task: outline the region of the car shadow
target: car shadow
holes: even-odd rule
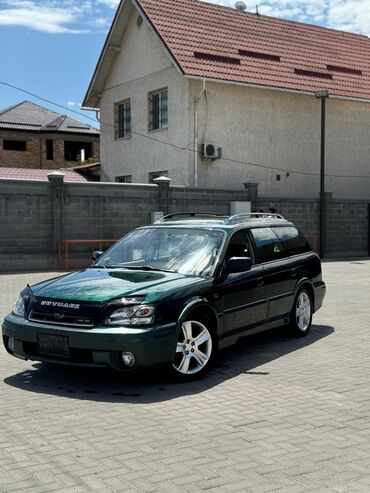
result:
[[[35,363],[27,370],[4,379],[4,384],[26,391],[76,399],[104,402],[149,403],[159,402],[174,399],[182,396],[200,393],[242,374],[253,378],[257,375],[265,378],[269,377],[269,372],[263,369],[259,371],[259,367],[274,360],[313,344],[330,335],[335,331],[332,326],[313,325],[309,334],[303,338],[291,338],[286,332],[286,328],[282,328],[241,339],[238,344],[221,352],[213,368],[203,379],[188,383],[181,383],[172,381],[165,371],[152,370],[137,374],[129,373],[119,373],[106,369],[85,368]]]

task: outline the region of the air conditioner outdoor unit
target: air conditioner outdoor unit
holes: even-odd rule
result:
[[[202,158],[214,159],[218,159],[221,158],[222,153],[222,149],[221,148],[217,148],[214,144],[208,143],[204,143],[201,150]]]

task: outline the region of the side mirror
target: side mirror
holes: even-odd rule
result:
[[[251,258],[247,257],[233,257],[228,260],[227,264],[226,271],[229,274],[246,272],[250,270],[252,266],[252,263]]]
[[[101,251],[94,251],[92,255],[92,258],[93,262],[97,261],[100,256],[105,252]]]

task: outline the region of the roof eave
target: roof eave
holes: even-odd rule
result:
[[[121,17],[123,9],[126,6],[130,3],[130,0],[121,0],[113,20],[109,31],[105,41],[96,66],[91,80],[87,91],[82,104],[82,109],[94,109],[99,108],[97,104],[99,100],[98,94],[94,94],[94,89],[97,83],[97,79],[102,65],[109,49],[111,39],[116,29],[118,22]]]
[[[185,78],[193,80],[198,80],[217,83],[220,83],[245,87],[249,87],[257,89],[261,89],[277,91],[311,96],[315,95],[315,91],[306,91],[302,90],[285,88],[273,86],[258,84],[254,84],[245,82],[237,81],[232,81],[228,80],[209,77],[184,74]],[[329,90],[330,99],[334,99],[347,100],[357,102],[370,103],[370,99],[358,98],[351,96],[343,96],[331,94]]]

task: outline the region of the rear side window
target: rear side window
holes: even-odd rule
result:
[[[274,233],[283,245],[287,251],[289,255],[295,255],[303,253],[310,252],[311,249],[308,243],[303,236],[299,233],[297,229],[293,227],[277,227],[275,228],[271,228]]]
[[[280,259],[286,257],[286,253],[282,245],[277,237],[274,233],[270,228],[258,228],[254,229],[251,229],[251,233],[254,239],[256,246],[259,258],[261,262],[266,262],[275,260]]]

